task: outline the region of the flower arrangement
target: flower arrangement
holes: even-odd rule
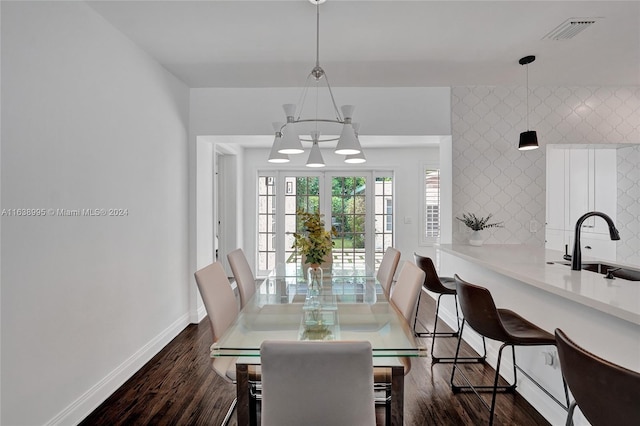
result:
[[[490,213],[487,217],[478,217],[472,213],[463,213],[462,218],[456,217],[456,219],[464,223],[466,226],[475,231],[479,231],[487,228],[498,227],[503,227],[503,222],[488,223],[492,216]]]
[[[292,247],[296,249],[305,256],[306,263],[313,264],[322,264],[326,256],[331,253],[334,244],[332,237],[337,235],[336,227],[332,227],[330,231],[326,231],[324,222],[322,218],[324,216],[317,211],[314,213],[307,212],[299,208],[297,211],[298,222],[303,224],[303,231],[299,233],[297,232],[293,234],[295,240]]]

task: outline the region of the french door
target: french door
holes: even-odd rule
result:
[[[318,210],[323,214],[326,227],[334,226],[338,235],[334,237],[333,262],[335,266],[361,264],[376,268],[386,248],[393,245],[393,181],[390,173],[356,172],[319,172],[262,172],[258,178],[258,220],[257,273],[265,273],[279,263],[300,263],[300,257],[293,248],[293,232],[300,231],[300,225],[297,221],[296,212],[299,208],[312,212]]]

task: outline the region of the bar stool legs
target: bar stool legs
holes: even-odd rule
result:
[[[441,297],[448,294],[439,294],[436,303],[434,323],[434,331],[429,331],[427,327],[418,319],[418,310],[422,293],[422,291],[419,296],[413,327],[414,335],[417,337],[429,337],[432,339],[431,344],[431,352],[432,364],[439,363],[453,363],[457,358],[457,362],[462,363],[484,363],[486,360],[486,343],[483,336],[483,347],[484,351],[482,356],[476,357],[442,357],[434,355],[435,338],[444,337],[459,337],[461,333],[460,323],[460,319],[457,296],[456,294],[451,294],[454,298],[456,313],[457,330],[454,332],[438,332],[437,329],[438,317]],[[418,322],[425,331],[419,332],[416,326]]]

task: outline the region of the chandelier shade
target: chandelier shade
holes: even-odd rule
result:
[[[325,164],[320,151],[320,144],[328,142],[337,142],[334,153],[341,155],[350,156],[358,155],[358,157],[345,158],[346,163],[360,163],[366,161],[354,127],[351,122],[354,105],[345,105],[341,107],[342,114],[338,108],[327,76],[319,61],[319,5],[325,1],[309,0],[316,8],[316,63],[307,78],[298,106],[294,104],[283,104],[287,123],[282,124],[279,129],[275,129],[275,136],[268,162],[286,162],[285,158],[279,158],[275,153],[284,156],[302,154],[306,150],[302,143],[311,142],[311,148],[306,167],[324,167]],[[309,102],[316,110],[309,116],[303,116],[305,109],[305,102],[310,93],[315,95],[315,102]],[[326,92],[327,105],[323,105],[322,114],[326,114],[331,111],[328,116],[320,116],[320,106],[321,92]]]
[[[280,131],[284,123],[276,122],[272,123],[275,132],[275,136],[273,144],[270,153],[269,157],[268,162],[275,163],[286,163],[290,161],[290,160],[287,154],[280,153],[279,150],[281,146],[282,138],[282,134]]]
[[[307,167],[318,168],[325,167],[324,159],[323,159],[318,143],[319,136],[319,132],[312,132],[311,134],[312,142],[312,146],[308,160],[306,164]]]

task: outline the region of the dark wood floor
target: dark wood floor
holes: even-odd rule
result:
[[[190,325],[171,342],[157,355],[83,421],[80,425],[219,425],[234,397],[235,387],[217,376],[210,367],[209,349],[211,338],[209,325],[206,319],[198,325]],[[405,425],[480,425],[488,423],[488,412],[474,394],[452,394],[449,384],[451,364],[431,364],[431,358],[421,358],[412,360],[412,369],[405,379]],[[495,425],[549,425],[547,421],[517,393],[498,395]],[[429,326],[436,306],[430,297],[423,297],[419,315]],[[437,338],[436,343],[436,355],[454,353],[456,338]],[[494,369],[485,365],[470,366],[474,377],[491,377]],[[384,424],[383,410],[379,409],[377,413],[379,425]],[[236,426],[235,413],[229,425]],[[426,345],[431,342],[425,338]],[[488,402],[490,395],[485,395]]]

